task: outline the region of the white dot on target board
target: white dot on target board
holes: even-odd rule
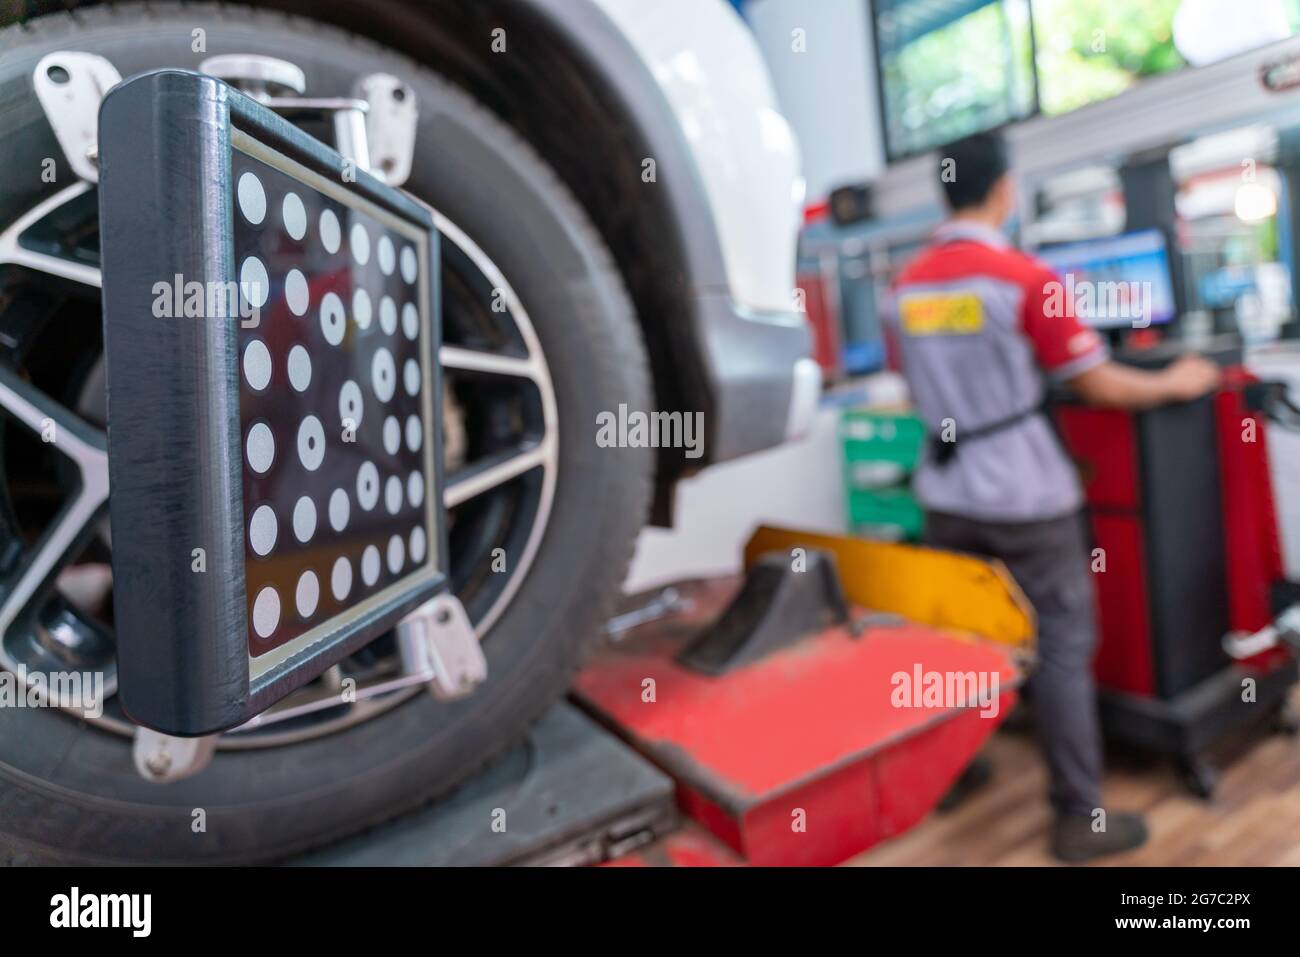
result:
[[[420,387],[420,370],[418,362],[413,358],[408,358],[404,364],[403,373],[403,380],[405,389],[408,395],[414,397],[419,393]]]
[[[355,381],[347,380],[340,389],[339,398],[339,411],[341,421],[350,421],[354,429],[361,424],[364,410],[362,391]]]
[[[303,572],[298,581],[295,597],[298,613],[304,619],[309,618],[315,613],[319,599],[319,582],[314,572],[308,570]]]
[[[241,292],[245,300],[254,307],[260,308],[265,305],[269,296],[269,278],[265,267],[261,260],[254,256],[249,256],[242,263],[240,273],[240,280]]]
[[[352,568],[350,562],[345,557],[340,557],[335,561],[331,573],[331,592],[336,600],[343,601],[349,595],[352,585]]]
[[[237,186],[237,196],[241,212],[246,220],[255,226],[259,224],[264,220],[266,209],[266,195],[260,179],[253,172],[245,172],[240,176]]]
[[[401,439],[401,428],[396,417],[391,415],[386,418],[383,429],[383,442],[386,452],[390,455],[396,455],[400,449]]]
[[[426,544],[426,537],[423,527],[417,526],[410,532],[410,539],[409,548],[412,561],[417,564],[423,562],[425,556]]]
[[[398,321],[396,303],[388,296],[384,296],[381,300],[379,313],[380,317],[380,325],[385,335],[391,336],[395,333]]]
[[[309,305],[309,290],[307,281],[303,273],[297,269],[291,269],[286,276],[285,283],[285,295],[286,303],[293,314],[300,317],[306,313]]]
[[[403,498],[402,481],[395,475],[389,477],[385,484],[385,503],[388,513],[395,515],[400,510]]]
[[[386,276],[391,275],[394,269],[396,256],[394,246],[389,236],[385,234],[380,239],[377,245],[378,262],[382,273]]]
[[[323,427],[318,419],[312,414],[304,418],[299,426],[297,440],[299,457],[304,467],[309,471],[314,471],[319,468],[323,460],[325,449],[325,439]]]
[[[275,441],[270,428],[264,423],[258,422],[249,429],[246,441],[246,456],[248,464],[253,471],[260,474],[267,472],[273,463],[275,452]]]
[[[361,573],[363,581],[367,586],[371,586],[377,581],[380,571],[380,551],[373,545],[369,545],[363,552],[361,563]]]
[[[334,531],[341,532],[346,528],[350,514],[350,501],[345,490],[340,488],[333,491],[329,500],[328,509],[330,524]]]
[[[417,338],[419,327],[419,318],[417,310],[413,303],[408,303],[403,306],[401,313],[402,328],[405,335],[408,339],[413,341]]]
[[[272,370],[271,356],[265,344],[260,340],[251,340],[246,347],[243,356],[243,371],[249,387],[256,391],[260,391],[266,388],[270,381]]]
[[[389,541],[387,551],[387,562],[390,573],[395,575],[400,572],[405,560],[405,549],[403,539],[398,535],[393,535]]]
[[[408,449],[412,452],[418,452],[422,444],[423,431],[419,416],[411,415],[406,419],[406,442]]]
[[[320,321],[324,337],[329,344],[337,346],[343,341],[346,325],[346,318],[343,304],[341,298],[333,292],[328,292],[322,299],[320,315]]]
[[[293,192],[288,192],[283,199],[281,209],[284,226],[291,238],[297,241],[302,240],[306,233],[307,223],[306,212],[302,200]]]
[[[358,327],[364,330],[370,327],[372,319],[372,304],[368,292],[364,289],[359,288],[354,291],[352,302],[353,315]]]
[[[373,388],[376,395],[381,402],[387,402],[393,397],[396,387],[396,373],[395,364],[391,353],[385,348],[380,347],[374,354],[371,367]]]
[[[255,509],[250,519],[249,528],[249,541],[254,552],[260,556],[267,556],[273,549],[278,536],[278,525],[274,511],[269,505],[263,505]]]
[[[299,392],[305,391],[310,384],[312,371],[310,355],[301,344],[294,346],[290,351],[287,362],[288,376],[292,387]]]
[[[406,283],[413,284],[417,277],[417,261],[414,249],[410,246],[406,246],[402,248],[401,257],[401,274]]]
[[[376,466],[371,462],[366,462],[358,469],[357,484],[357,500],[363,510],[369,511],[375,507],[379,497],[379,475]]]
[[[252,617],[254,630],[260,638],[267,638],[274,632],[279,622],[281,608],[279,596],[273,587],[267,586],[259,592],[254,602]]]
[[[409,474],[407,485],[407,490],[408,498],[412,507],[417,508],[421,505],[423,500],[425,483],[423,474],[418,471],[414,471]]]
[[[306,543],[311,539],[315,532],[317,521],[317,513],[314,503],[310,497],[302,496],[295,505],[293,516],[293,527],[295,536],[299,542]]]
[[[350,244],[353,257],[358,264],[363,266],[368,263],[370,256],[370,235],[361,223],[354,223],[350,232]]]
[[[341,237],[340,223],[335,213],[331,209],[326,209],[320,214],[319,229],[322,244],[329,254],[337,253],[340,247]]]

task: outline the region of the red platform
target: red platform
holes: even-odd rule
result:
[[[609,649],[579,676],[573,691],[577,702],[676,779],[679,806],[753,865],[827,865],[839,863],[886,838],[902,833],[926,815],[1014,705],[1020,674],[1010,648],[911,624],[867,631],[855,639],[844,629],[828,630],[718,679],[681,668],[672,658],[691,636],[691,629],[661,627]],[[897,673],[914,677],[918,668],[923,673],[983,676],[989,689],[995,674],[999,693],[985,718],[978,703],[965,699],[962,706],[898,707]]]

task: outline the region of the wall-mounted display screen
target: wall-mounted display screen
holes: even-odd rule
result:
[[[919,3],[908,0],[878,0],[873,4],[886,149],[891,159],[922,152],[968,135],[1032,115],[1034,109],[1033,50],[1027,0],[959,0]]]
[[[1215,62],[1294,36],[1300,27],[1300,0],[1108,0],[874,0],[872,5],[886,154],[893,160],[938,147],[962,137],[1037,114],[1058,115],[1117,95],[1146,78]]]

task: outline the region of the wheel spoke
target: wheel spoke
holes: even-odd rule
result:
[[[440,363],[444,368],[499,376],[525,378],[535,382],[541,377],[541,370],[534,360],[501,355],[493,353],[452,346],[442,346],[439,353]]]
[[[54,579],[60,567],[68,561],[102,516],[108,497],[109,476],[105,436],[19,377],[10,369],[0,366],[0,408],[54,446],[77,467],[80,478],[78,487],[8,581],[0,585],[3,589],[0,607],[0,663],[12,670],[17,663],[10,660],[3,638],[23,611]]]
[[[448,508],[453,508],[530,470],[546,463],[549,453],[546,442],[505,450],[486,457],[448,476],[444,492],[444,505]]]
[[[0,364],[0,408],[43,439],[49,425],[54,425],[53,437],[49,441],[82,469],[103,467],[105,493],[107,484],[106,437],[105,432],[88,424],[68,408],[54,401],[18,375],[10,368]]]
[[[12,578],[12,586],[6,589],[0,611],[0,634],[4,634],[17,619],[20,614],[54,577],[58,570],[70,557],[99,519],[106,499],[84,490],[66,503]],[[8,664],[0,652],[0,663]]]
[[[93,188],[89,183],[79,181],[43,201],[0,233],[0,264],[11,264],[25,267],[62,279],[69,280],[97,288],[101,287],[101,272],[98,267],[31,250],[21,245],[20,237],[34,225],[55,211]]]

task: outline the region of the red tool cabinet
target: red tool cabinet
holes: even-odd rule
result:
[[[1223,640],[1230,631],[1255,632],[1272,620],[1271,591],[1283,575],[1269,473],[1264,420],[1246,407],[1241,389],[1252,379],[1239,366],[1239,353],[1216,356],[1225,366],[1225,383],[1217,393],[1195,401],[1135,413],[1091,408],[1065,401],[1054,407],[1056,422],[1064,443],[1080,469],[1092,535],[1099,642],[1094,664],[1104,722],[1110,735],[1180,757],[1194,789],[1206,794],[1213,786],[1213,774],[1200,753],[1225,733],[1280,708],[1297,675],[1294,661],[1284,651],[1239,664],[1224,651]],[[1249,676],[1256,680],[1256,701],[1242,702],[1242,681]]]

